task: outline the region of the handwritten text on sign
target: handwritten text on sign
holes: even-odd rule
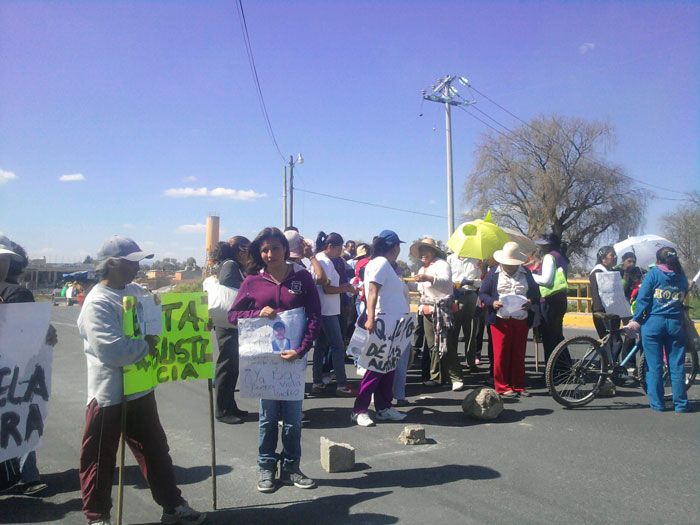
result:
[[[50,303],[23,303],[0,305],[0,461],[18,457],[38,447],[43,435],[51,389],[52,348],[44,342],[49,324]]]
[[[304,396],[306,357],[290,362],[283,360],[280,356],[280,349],[284,348],[297,349],[301,341],[306,325],[306,317],[303,307],[278,314],[274,319],[260,318],[242,319],[238,321],[239,340],[240,374],[239,385],[241,397],[275,400],[302,400]]]
[[[124,367],[124,393],[127,395],[148,390],[161,383],[182,380],[209,379],[213,377],[213,362],[210,332],[207,327],[208,313],[206,295],[203,291],[193,293],[165,293],[160,296],[162,312],[162,329],[155,356],[149,355],[137,363]],[[125,319],[125,328],[129,325],[126,321],[130,310],[124,311]]]
[[[359,367],[382,373],[386,373],[395,369],[403,353],[410,347],[415,327],[415,321],[413,316],[407,313],[402,316],[383,314],[378,315],[375,322],[375,330],[370,334],[364,328],[356,327],[347,352],[354,356]]]

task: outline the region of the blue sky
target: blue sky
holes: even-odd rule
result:
[[[473,85],[523,119],[554,113],[612,122],[618,139],[608,156],[641,181],[680,191],[699,189],[698,69],[700,49],[700,7],[692,2],[553,2],[281,1],[243,2],[260,81],[276,137],[284,155],[302,153],[306,162],[294,170],[298,188],[445,216],[446,212],[444,114],[439,104],[421,102],[421,92],[446,73],[466,76]],[[0,10],[0,230],[26,247],[32,256],[68,262],[96,252],[103,239],[114,233],[129,235],[160,257],[203,257],[204,234],[201,229],[209,212],[219,212],[226,236],[241,234],[252,237],[264,226],[281,224],[282,161],[268,137],[251,78],[234,1],[93,1],[49,2],[4,0]],[[295,196],[295,223],[311,238],[321,229],[367,240],[383,228],[392,228],[409,241],[426,234],[445,239],[447,220],[369,207],[298,192]],[[488,128],[459,110],[453,116],[455,191],[459,213],[465,180],[473,166],[475,143]],[[659,190],[646,215],[645,233],[659,232],[658,217],[678,207],[678,194]],[[513,118],[466,89],[483,110],[511,128],[518,124]]]

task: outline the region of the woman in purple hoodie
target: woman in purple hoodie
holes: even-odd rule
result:
[[[280,358],[289,361],[293,361],[305,355],[311,347],[320,330],[321,312],[319,296],[311,274],[303,268],[288,261],[289,253],[288,241],[279,229],[270,227],[262,230],[249,246],[250,265],[248,273],[229,312],[229,321],[235,325],[240,318],[266,317],[273,320],[279,312],[301,307],[305,309],[307,324],[298,348],[281,351]],[[279,456],[276,452],[278,436],[278,420],[283,420],[282,435],[283,450],[281,456],[280,483],[292,484],[300,488],[314,488],[315,482],[300,471],[302,400],[285,401],[261,399],[259,420],[258,491],[267,493],[275,491],[275,473]]]

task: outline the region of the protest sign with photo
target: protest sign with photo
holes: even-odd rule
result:
[[[148,355],[139,362],[124,367],[124,394],[128,395],[148,390],[164,382],[187,380],[212,379],[214,373],[212,344],[208,323],[207,295],[204,291],[191,293],[166,293],[159,296],[162,316],[159,339],[155,356]],[[134,305],[142,298],[127,297],[125,301],[124,320],[125,333],[132,337],[142,337],[141,334],[158,333],[158,330],[150,329],[148,320],[152,315],[153,305],[149,304],[142,308]],[[146,317],[140,318],[142,311]]]
[[[403,353],[409,350],[412,343],[412,338],[415,328],[415,318],[411,313],[400,315],[379,314],[376,319],[374,332],[370,333],[363,328],[356,327],[346,352],[354,357],[357,366],[363,369],[386,373],[395,369]]]
[[[21,456],[39,446],[42,437],[47,416],[51,389],[51,374],[53,350],[46,342],[46,336],[49,325],[51,304],[47,302],[39,303],[0,304],[0,462]]]
[[[306,356],[294,361],[285,361],[280,355],[281,351],[298,349],[306,326],[306,317],[303,307],[279,313],[274,319],[262,318],[238,319],[240,368],[239,385],[241,397],[275,400],[302,400],[304,396],[305,376],[307,362]]]

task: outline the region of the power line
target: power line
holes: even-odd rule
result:
[[[379,208],[387,209],[412,214],[444,219],[446,216],[421,212],[389,206],[363,201],[348,198],[335,195],[328,194],[297,188],[295,188],[297,191],[338,200]]]
[[[503,106],[481,91],[476,88],[470,83],[468,87],[488,101],[529,128],[546,137],[563,147],[561,143],[551,136],[536,128]],[[656,185],[640,180],[628,175],[624,175],[629,179],[640,184],[663,191],[674,193],[682,195],[687,195],[687,192],[678,191]],[[602,167],[607,168],[604,164],[594,159],[588,159],[589,161]]]
[[[282,153],[275,136],[270,120],[268,111],[264,99],[256,67],[245,16],[244,10],[242,4],[242,0],[237,0],[237,9],[247,56],[259,103],[265,122],[268,133],[277,152],[283,161],[287,161],[285,157]]]

